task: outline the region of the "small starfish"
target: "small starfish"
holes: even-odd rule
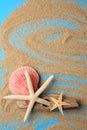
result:
[[[3,99],[10,99],[25,100],[29,100],[30,102],[26,111],[24,118],[24,123],[28,118],[28,117],[30,114],[35,103],[36,102],[38,102],[45,105],[49,106],[50,104],[50,102],[44,99],[39,97],[39,96],[47,87],[52,80],[53,79],[53,75],[51,75],[43,85],[34,93],[34,89],[32,83],[29,73],[28,74],[27,70],[25,70],[25,74],[27,82],[28,88],[30,95],[12,95],[4,96]]]
[[[53,103],[52,109],[50,106],[50,111],[51,111],[57,108],[57,106],[62,115],[64,115],[62,106],[65,105],[70,105],[70,104],[62,101],[63,93],[61,93],[58,99],[58,100],[52,97],[51,98],[51,99]]]

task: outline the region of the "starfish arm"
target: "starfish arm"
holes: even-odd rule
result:
[[[30,95],[34,95],[34,91],[33,86],[30,75],[29,74],[27,71],[28,70],[25,70],[25,74],[27,82],[29,93],[30,91]]]
[[[58,99],[60,101],[62,101],[63,93],[61,93]]]
[[[70,105],[70,104],[65,102],[61,102],[61,105]]]
[[[24,122],[27,120],[32,110],[34,103],[35,102],[30,102],[26,112],[24,118]]]
[[[7,95],[9,96],[4,96],[3,99],[8,99],[21,100],[29,100],[29,96],[23,95]]]
[[[38,97],[47,87],[52,80],[53,79],[53,75],[51,75],[43,85],[36,91],[35,96]]]
[[[57,105],[55,103],[51,108],[50,106],[50,111],[51,111],[57,108]]]
[[[50,105],[50,102],[44,99],[40,98],[36,98],[36,100],[35,101],[48,106]]]
[[[64,115],[62,107],[62,105],[58,105],[58,108],[62,115]]]
[[[58,100],[54,98],[51,97],[52,102],[57,105],[58,104]]]

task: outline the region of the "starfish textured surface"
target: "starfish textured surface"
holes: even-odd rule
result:
[[[54,109],[58,108],[62,115],[64,115],[62,106],[65,105],[70,105],[70,104],[62,101],[63,95],[63,93],[61,93],[58,99],[56,99],[52,97],[51,98],[53,105],[54,106],[50,107],[50,111],[54,110]]]
[[[52,80],[54,76],[52,75],[48,78],[46,82],[35,92],[34,91],[34,90],[30,76],[28,72],[26,71],[28,70],[25,70],[25,74],[27,82],[28,88],[30,95],[12,95],[4,96],[3,99],[9,99],[24,100],[29,100],[30,102],[26,111],[24,118],[24,122],[27,120],[30,114],[35,103],[36,102],[38,102],[45,105],[49,106],[50,104],[50,102],[44,99],[39,97],[39,96],[47,87]]]

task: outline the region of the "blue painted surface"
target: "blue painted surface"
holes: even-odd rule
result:
[[[46,117],[42,116],[39,117],[34,121],[32,127],[33,125],[34,130],[38,125],[38,124],[42,124],[42,121],[44,121]]]
[[[20,122],[19,122],[15,120],[13,122],[9,123],[8,124],[4,122],[0,122],[0,130],[18,130],[19,127],[20,129]]]
[[[2,69],[0,71],[0,77],[4,76],[4,73],[8,71],[7,70],[6,68]]]
[[[59,123],[60,122],[59,119],[54,118],[46,119],[46,116],[41,116],[37,118],[33,123],[33,125],[32,125],[35,130],[47,130],[47,128],[51,126],[52,124],[52,126]]]
[[[8,70],[4,69],[0,69],[0,88],[1,88],[5,80],[3,77],[5,72]],[[5,56],[5,52],[2,50],[0,50],[0,63],[1,65]]]
[[[62,57],[63,55],[57,53],[56,52],[52,52],[39,48],[38,46],[37,50],[39,50],[41,52],[45,53],[45,54],[49,54],[49,55],[56,55],[57,56],[57,55],[61,55]],[[52,39],[50,39],[52,41]],[[54,40],[54,39],[53,39]]]
[[[4,78],[0,78],[0,88],[1,88],[5,80]]]
[[[82,8],[87,8],[87,0],[67,0],[67,1],[75,4],[81,7]]]
[[[1,64],[5,55],[5,52],[2,50],[0,50],[0,64]]]
[[[70,94],[80,96],[82,95],[78,94],[78,92],[73,92],[68,90],[64,90],[56,89],[58,90],[55,89],[53,90],[48,90],[42,93],[44,94],[48,94],[61,93],[62,92],[66,94]]]
[[[65,56],[67,55],[57,53],[44,50],[38,47],[37,50],[39,50],[39,51],[44,53],[47,54],[51,55],[64,57],[69,58],[78,59],[83,60],[87,60],[87,56]],[[87,43],[87,41],[85,39],[84,41],[80,40],[84,43]],[[87,64],[83,64],[86,65],[87,67]],[[54,40],[54,39],[53,38],[53,40]],[[59,60],[59,62],[60,62],[60,61]],[[78,63],[78,65],[79,65],[79,64]],[[80,65],[81,65],[81,64],[80,63]]]
[[[53,119],[49,119],[47,120],[42,124],[37,126],[36,129],[37,130],[47,130],[48,127],[49,129],[49,127],[59,123],[59,120],[54,118]]]
[[[52,42],[56,40],[56,38],[57,38],[63,35],[63,33],[56,33],[58,34],[54,34],[43,39],[50,42],[51,41]]]
[[[87,8],[87,0],[66,0],[66,2],[74,3],[75,4],[81,7],[82,8]],[[62,0],[50,0],[53,2],[60,2]]]
[[[7,17],[16,9],[20,6],[24,4],[26,1],[27,0],[0,0],[0,25],[4,22]]]
[[[85,18],[82,18],[72,14],[67,13],[67,14],[64,15],[69,16],[73,18],[74,19],[75,19],[80,22],[87,24],[87,22]]]
[[[55,53],[57,52],[52,52],[42,49],[38,47],[37,46],[37,50],[43,53],[44,54],[45,54],[56,56],[60,57],[59,56],[61,57],[70,58],[82,60],[87,60],[87,56],[67,56],[63,54]],[[71,64],[73,66],[87,66],[87,64],[81,63],[83,64],[75,63],[76,64],[69,63],[69,66]],[[57,64],[62,62],[58,60],[57,59]],[[81,42],[86,43],[85,39],[84,41]],[[54,40],[54,39],[53,38],[53,40]],[[55,62],[56,64],[56,61]]]
[[[87,80],[77,77],[68,75],[66,75],[54,74],[54,78],[58,78],[71,80],[82,83],[83,84],[87,85]],[[42,74],[41,79],[49,78],[48,77],[52,75],[53,74],[45,74],[47,75],[43,75]]]
[[[23,123],[22,128],[26,126],[31,123],[32,116],[33,117],[36,113],[37,112],[32,112],[30,115],[29,119],[25,122]]]
[[[80,87],[78,86],[77,86],[74,84],[67,82],[61,82],[57,81],[59,82],[54,82],[50,83],[50,86],[54,86],[67,87],[76,88],[76,89]]]
[[[85,111],[87,111],[87,107],[81,106],[80,105],[79,109]]]
[[[74,58],[82,60],[87,60],[87,56],[71,56],[69,57]]]

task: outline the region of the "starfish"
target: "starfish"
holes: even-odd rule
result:
[[[57,106],[62,115],[64,115],[62,106],[65,105],[70,105],[70,104],[62,101],[63,93],[61,93],[58,99],[56,99],[52,97],[51,98],[51,99],[53,103],[52,109],[50,106],[50,111],[51,111],[57,108]]]
[[[27,82],[28,88],[30,95],[12,95],[4,96],[3,99],[9,99],[24,100],[29,100],[30,101],[27,109],[24,117],[24,122],[27,120],[30,114],[35,103],[36,102],[38,102],[45,105],[49,106],[50,104],[50,102],[44,99],[39,97],[39,96],[47,87],[52,80],[53,79],[53,75],[50,76],[47,80],[48,81],[44,81],[46,82],[35,92],[34,91],[31,79],[29,73],[28,74],[27,70],[25,70],[25,74]]]

